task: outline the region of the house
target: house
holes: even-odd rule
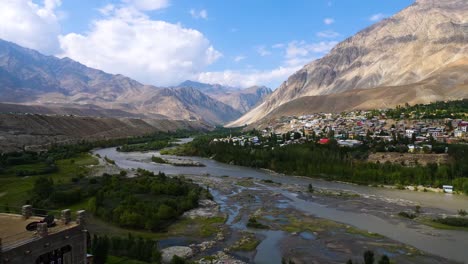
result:
[[[468,133],[468,122],[464,121],[463,121],[459,123],[458,126],[458,127],[461,131],[466,133],[467,131]]]
[[[358,140],[340,140],[337,142],[339,146],[346,147],[356,147],[362,145],[362,142]]]
[[[329,143],[329,139],[327,138],[324,138],[320,139],[318,143],[321,144],[328,144]]]
[[[412,136],[415,132],[415,130],[413,129],[406,129],[405,133],[406,135],[406,137],[411,138],[412,138]]]
[[[458,138],[463,137],[465,132],[464,133],[461,129],[458,129],[454,130],[454,136]]]
[[[443,191],[446,193],[453,193],[453,186],[449,185],[443,185]]]

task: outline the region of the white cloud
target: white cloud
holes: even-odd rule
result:
[[[145,11],[149,11],[163,9],[168,7],[170,3],[169,4],[169,0],[123,0],[123,2],[129,6],[131,6],[139,10]]]
[[[202,19],[206,19],[208,18],[208,14],[206,10],[204,9],[203,9],[199,11],[195,10],[196,9],[191,9],[189,12],[193,18],[197,19],[201,18]]]
[[[330,25],[332,24],[336,21],[332,18],[325,18],[323,22],[325,23],[323,24]]]
[[[338,43],[335,41],[326,41],[315,43],[308,43],[304,41],[292,41],[285,45],[278,45],[277,48],[284,48],[285,53],[284,60],[279,67],[268,70],[259,70],[251,69],[235,71],[231,70],[199,73],[197,80],[202,82],[211,83],[219,83],[225,85],[243,87],[248,87],[254,85],[266,85],[274,88],[295,72],[302,68],[306,64],[322,56]]]
[[[239,62],[245,59],[246,59],[246,57],[242,55],[240,55],[235,57],[234,58],[233,60],[236,62]]]
[[[88,31],[84,34],[71,33],[60,37],[60,44],[63,51],[62,56],[67,56],[88,66],[97,68],[112,73],[120,73],[145,83],[159,85],[171,85],[198,75],[199,72],[222,56],[210,43],[208,39],[199,31],[163,21],[152,20],[146,15],[131,7],[112,9],[108,13],[109,15],[93,22]]]
[[[259,55],[264,57],[265,56],[271,55],[271,52],[263,45],[259,46],[258,46],[255,48],[256,50]]]
[[[277,49],[282,48],[286,45],[282,43],[278,43],[273,45],[272,44],[272,48]]]
[[[308,43],[304,41],[293,41],[288,44],[286,50],[285,61],[287,65],[291,66],[302,65],[311,61],[323,55],[331,50],[338,42],[336,41],[324,41],[316,43]]]
[[[56,9],[61,5],[61,0],[45,0],[38,4],[34,3],[30,0],[0,0],[0,38],[11,41],[23,46],[41,51],[47,54],[51,54],[56,53],[59,47],[57,37],[60,32],[60,27],[59,22],[60,18]]]
[[[379,21],[387,17],[388,16],[382,13],[378,13],[373,15],[369,18],[370,21],[375,22]]]
[[[281,66],[274,69],[261,71],[259,70],[232,71],[230,70],[214,72],[204,72],[199,75],[197,80],[201,82],[210,83],[219,83],[219,84],[237,87],[248,87],[261,84],[273,87],[285,80],[291,75],[295,72],[301,68],[301,66],[289,67],[285,67]]]
[[[341,35],[337,32],[331,30],[327,30],[325,31],[317,32],[316,35],[321,38],[336,38],[340,36]]]

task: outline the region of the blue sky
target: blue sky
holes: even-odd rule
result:
[[[262,0],[191,0],[34,0],[0,0],[3,7],[0,13],[0,37],[48,54],[70,57],[92,67],[99,68],[112,73],[121,73],[144,83],[160,86],[174,85],[186,79],[244,87],[256,84],[263,84],[275,88],[291,74],[307,63],[322,56],[337,43],[385,17],[390,16],[414,2],[413,0],[394,0],[390,1],[370,0],[293,0],[286,1]],[[22,21],[27,27],[18,28],[14,21]],[[29,31],[21,31],[29,27]]]

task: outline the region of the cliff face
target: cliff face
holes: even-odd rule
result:
[[[463,74],[446,75],[446,79],[435,75],[454,64],[466,64],[468,56],[468,5],[466,0],[439,1],[435,0],[418,0],[412,5],[390,18],[384,20],[362,31],[338,44],[329,54],[318,60],[312,62],[291,76],[263,103],[230,125],[240,125],[256,122],[280,106],[302,97],[311,96],[326,96],[357,90],[373,89],[380,87],[401,86],[406,85],[408,89],[414,89],[411,85],[420,83],[429,79],[437,80],[439,86],[438,95],[430,100],[443,100],[447,99],[444,89],[463,84],[465,80]],[[418,99],[426,100],[429,98],[417,98],[417,93],[412,97],[402,97],[392,103],[400,104]],[[366,100],[380,99],[380,97],[370,98],[366,96]],[[332,105],[324,110],[333,109]],[[311,105],[311,111],[315,106]]]

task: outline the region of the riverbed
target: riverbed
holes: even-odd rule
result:
[[[159,164],[151,162],[151,156],[160,156],[165,159],[177,159],[178,157],[162,155],[158,152],[140,152],[125,153],[117,152],[115,148],[107,148],[93,151],[102,157],[106,156],[114,161],[119,168],[131,170],[141,168],[156,172],[160,171],[170,175],[185,175],[202,184],[210,186],[214,197],[228,217],[225,224],[234,238],[238,237],[239,232],[249,231],[255,234],[261,241],[254,253],[237,253],[240,258],[257,263],[281,263],[281,256],[291,257],[300,262],[311,258],[343,264],[346,257],[356,258],[359,247],[364,248],[374,245],[387,245],[372,247],[378,252],[389,255],[399,263],[447,263],[447,259],[464,263],[468,260],[468,251],[466,247],[468,232],[451,230],[439,230],[396,216],[399,211],[412,210],[416,205],[421,206],[424,214],[453,215],[460,209],[468,210],[468,200],[467,196],[378,188],[299,177],[287,176],[254,169],[220,163],[213,160],[197,157],[183,157],[191,161],[201,163],[205,167],[178,167],[167,164]],[[290,229],[293,222],[305,219],[313,223],[316,217],[326,219],[342,224],[335,226],[327,223],[328,228],[313,232],[293,234]],[[245,226],[248,216],[256,213],[262,222],[272,227],[269,231],[247,230]],[[350,232],[347,226],[366,231],[369,235]],[[319,191],[314,194],[307,193],[307,187],[310,183]],[[347,195],[328,195],[331,193],[344,193]],[[352,245],[354,241],[360,241],[361,244]],[[416,249],[403,248],[403,244]],[[226,243],[232,242],[228,236]],[[321,239],[312,239],[318,235]],[[333,240],[334,236],[341,240]],[[396,249],[389,252],[389,248]]]

